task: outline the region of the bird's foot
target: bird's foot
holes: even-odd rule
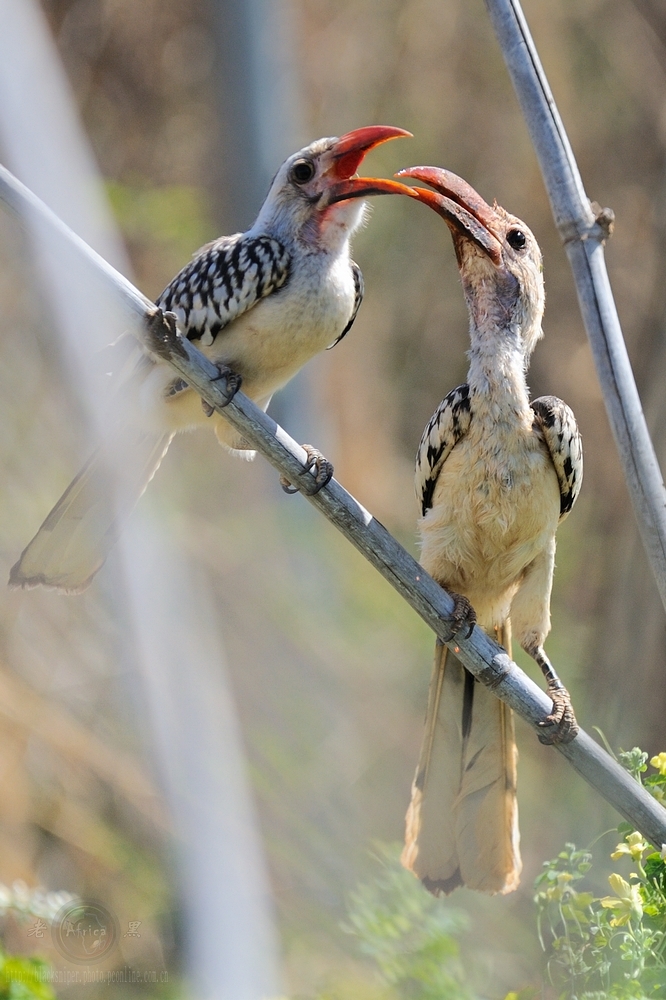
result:
[[[465,626],[467,626],[467,631],[462,638],[468,639],[471,635],[477,620],[475,611],[468,599],[461,595],[454,592],[448,592],[454,602],[454,608],[451,619],[448,623],[451,631],[449,635],[443,641],[450,642],[455,639]]]
[[[144,336],[145,346],[154,354],[169,361],[175,355],[183,357],[187,355],[182,343],[182,339],[177,326],[177,316],[172,312],[164,311],[159,307],[155,307],[152,313],[144,318]]]
[[[553,703],[553,711],[537,724],[545,731],[538,734],[538,738],[541,743],[548,745],[571,742],[578,733],[579,727],[575,717],[570,695],[559,680],[548,684],[548,693]]]
[[[242,384],[242,376],[224,365],[220,364],[216,366],[219,374],[210,381],[218,381],[224,379],[225,383],[223,390],[226,400],[217,405],[223,407],[228,405],[236,394],[240,389]],[[215,411],[215,408],[202,398],[201,403],[204,414],[210,418]]]
[[[188,383],[183,378],[179,378],[173,381],[166,392],[166,397],[172,397],[177,395],[189,388]]]
[[[305,467],[307,471],[313,473],[315,482],[315,488],[309,492],[309,495],[313,495],[319,492],[332,479],[334,472],[334,466],[324,456],[319,450],[307,444],[301,445],[308,457],[308,462]],[[292,494],[300,491],[284,476],[280,476],[280,484],[285,493]]]

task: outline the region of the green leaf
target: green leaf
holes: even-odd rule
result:
[[[655,852],[647,857],[644,862],[644,869],[647,881],[656,881],[661,888],[666,889],[666,864],[659,854]]]

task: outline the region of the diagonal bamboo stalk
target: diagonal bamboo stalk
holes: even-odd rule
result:
[[[525,118],[540,165],[556,225],[564,243],[575,280],[582,315],[589,339],[609,418],[643,543],[655,577],[662,601],[666,608],[666,494],[659,465],[649,434],[625,345],[606,268],[603,244],[614,216],[607,209],[602,212],[589,201],[572,151],[522,10],[518,0],[486,0],[486,5]]]
[[[148,327],[146,347],[169,363],[273,465],[306,495],[307,499],[331,521],[375,567],[445,643],[449,640],[454,601],[372,515],[334,479],[321,491],[313,495],[314,477],[306,470],[307,455],[287,433],[240,392],[230,400],[217,368],[188,341],[178,336],[168,322],[161,323],[154,305],[59,220],[51,211],[4,168],[0,166],[0,199],[36,226],[45,226],[62,236],[84,256],[86,262],[112,286],[132,312]],[[666,810],[585,732],[581,731],[571,743],[556,748],[587,781],[652,843],[659,847],[666,842]],[[469,638],[459,637],[449,643],[465,666],[534,728],[552,706],[549,697],[477,626]]]

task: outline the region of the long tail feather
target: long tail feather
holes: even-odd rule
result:
[[[114,484],[109,474],[109,466],[102,448],[97,450],[69,486],[10,572],[9,585],[15,588],[28,588],[40,585],[70,593],[78,593],[85,589],[102,565],[117,536],[118,525],[126,519],[157,469],[170,444],[173,434],[150,434],[135,431],[128,427],[122,431],[120,446],[114,443],[114,453],[124,457],[122,482]]]
[[[402,861],[435,894],[448,893],[460,885],[490,893],[505,893],[517,888],[521,869],[516,792],[516,767],[517,761],[512,712],[486,688],[477,682],[446,647],[438,643],[429,695],[424,738],[406,819],[406,835]],[[508,621],[499,640],[510,650],[510,628]]]

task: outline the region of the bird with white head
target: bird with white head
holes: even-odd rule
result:
[[[312,356],[342,339],[353,323],[363,296],[362,274],[350,255],[350,238],[363,220],[365,196],[411,193],[398,181],[355,176],[365,156],[381,143],[411,134],[392,126],[367,126],[337,138],[321,138],[290,156],[277,171],[255,223],[247,232],[221,238],[201,248],[161,293],[156,305],[165,313],[173,313],[180,333],[201,349],[224,373],[235,373],[226,383],[238,387],[265,410],[274,392],[284,386]],[[109,488],[104,450],[95,454],[67,489],[10,572],[10,586],[26,588],[41,585],[73,594],[85,589],[100,568],[117,535],[118,523],[126,518],[157,469],[175,433],[210,423],[222,445],[252,457],[247,445],[221,416],[212,412],[168,364],[144,353],[138,358],[125,385],[125,397],[132,397],[129,415],[117,429],[117,453],[131,455],[127,474],[114,498]],[[331,468],[313,451],[313,462],[323,483]]]

